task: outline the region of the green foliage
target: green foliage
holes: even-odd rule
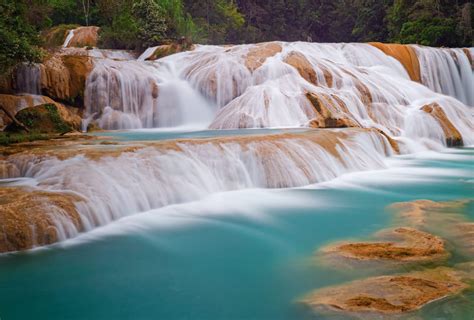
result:
[[[33,25],[29,24],[26,18],[26,7],[24,3],[19,1],[0,0],[0,73],[6,73],[19,62],[35,62],[40,60],[41,56],[41,52],[37,46],[39,43],[39,36]]]
[[[19,111],[15,116],[17,120],[24,124],[29,129],[31,133],[50,133],[54,132],[60,134],[72,131],[72,127],[62,119],[57,108],[54,104],[45,104],[40,106],[30,107]],[[23,132],[23,129],[12,122],[6,129],[7,132]]]
[[[431,19],[421,19],[404,23],[399,35],[399,39],[401,43],[415,43],[430,46],[451,46],[456,45],[455,37],[453,37],[456,33],[456,25],[453,19],[447,18],[440,18],[436,17]]]
[[[4,132],[0,132],[0,145],[5,146],[7,146],[12,144],[26,142],[30,142],[38,140],[48,140],[52,138],[52,136],[44,134],[32,133],[16,133]]]
[[[154,0],[139,0],[132,5],[132,13],[135,19],[137,27],[137,36],[139,40],[139,46],[145,48],[158,45],[164,39],[167,28],[164,9],[158,5],[158,3]]]

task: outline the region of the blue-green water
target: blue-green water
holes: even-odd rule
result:
[[[443,154],[434,154],[421,158],[405,157],[394,159],[390,170],[354,174],[323,185],[297,189],[273,190],[247,190],[213,195],[198,202],[172,206],[129,217],[62,244],[34,251],[0,256],[0,316],[2,320],[21,319],[336,319],[334,315],[314,314],[298,303],[298,299],[315,289],[348,281],[372,272],[341,271],[314,263],[313,254],[319,247],[332,241],[349,238],[363,238],[391,224],[393,216],[385,209],[390,203],[418,199],[447,200],[474,197],[474,149],[459,149]],[[462,295],[432,303],[415,314],[423,319],[471,319],[474,312],[474,294],[469,291]],[[466,213],[474,220],[474,208],[471,204]]]

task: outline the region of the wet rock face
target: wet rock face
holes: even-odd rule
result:
[[[0,252],[16,251],[28,249],[38,246],[50,244],[56,242],[74,234],[83,229],[79,214],[76,210],[75,203],[83,201],[80,197],[70,194],[41,191],[18,187],[0,187]]]
[[[93,26],[88,26],[86,27],[79,27],[73,30],[74,34],[67,45],[67,47],[96,47],[98,42],[99,36],[99,27]]]
[[[369,44],[381,50],[386,54],[398,60],[404,67],[410,76],[411,80],[416,81],[421,83],[421,77],[420,64],[414,49],[408,45],[394,44],[388,44],[373,42]]]
[[[262,43],[255,46],[250,49],[245,58],[245,64],[248,69],[252,72],[264,64],[267,58],[271,57],[282,51],[281,45],[275,42],[271,42],[267,43]]]
[[[439,267],[439,268],[416,272],[387,276],[373,277],[338,286],[326,288],[316,291],[302,300],[303,303],[316,310],[324,308],[341,312],[370,312],[386,314],[396,314],[416,310],[428,303],[447,296],[457,294],[469,286],[462,281],[463,273],[449,268]]]
[[[310,121],[309,126],[313,128],[336,128],[357,127],[361,127],[356,121],[348,116],[347,108],[342,100],[338,99],[337,96],[331,96],[323,94],[307,93],[306,97],[314,108],[315,113],[315,117]]]
[[[446,142],[449,147],[459,146],[463,146],[463,139],[461,134],[458,130],[449,119],[441,106],[436,103],[431,103],[433,104],[426,105],[422,107],[423,111],[431,115],[438,122],[442,129],[446,137]]]
[[[55,54],[48,59],[40,66],[41,70],[41,90],[47,95],[56,100],[67,102],[69,104],[81,107],[83,106],[85,86],[86,80],[93,67],[92,59],[84,55],[61,55]]]

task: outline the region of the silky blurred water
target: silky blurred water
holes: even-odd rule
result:
[[[0,316],[1,320],[18,319],[321,319],[347,319],[342,315],[315,314],[298,303],[298,299],[317,288],[340,283],[373,274],[374,269],[342,271],[318,265],[313,258],[315,250],[332,241],[349,238],[364,238],[393,222],[393,216],[385,207],[394,202],[422,199],[441,200],[461,199],[474,196],[474,149],[466,148],[437,153],[399,157],[389,159],[390,169],[352,174],[327,183],[304,188],[272,190],[255,189],[216,194],[197,202],[175,205],[127,217],[72,240],[44,249],[0,256]],[[474,312],[474,293],[469,291],[462,295],[433,303],[407,317],[415,319],[471,319]],[[474,208],[471,204],[465,213],[474,220]],[[464,260],[456,256],[451,264]]]

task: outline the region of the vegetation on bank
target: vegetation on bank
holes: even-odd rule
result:
[[[473,45],[472,23],[473,19],[473,6],[469,0],[266,0],[259,1],[241,0],[0,0],[0,72],[4,72],[20,61],[37,61],[42,57],[38,46],[42,45],[39,34],[54,26],[63,25],[96,25],[101,27],[99,46],[106,48],[142,50],[147,47],[183,38],[193,42],[214,44],[233,43],[249,43],[273,40],[331,42],[365,42],[370,41],[412,43],[434,46],[451,46],[460,47]],[[56,38],[64,34],[61,27]]]

